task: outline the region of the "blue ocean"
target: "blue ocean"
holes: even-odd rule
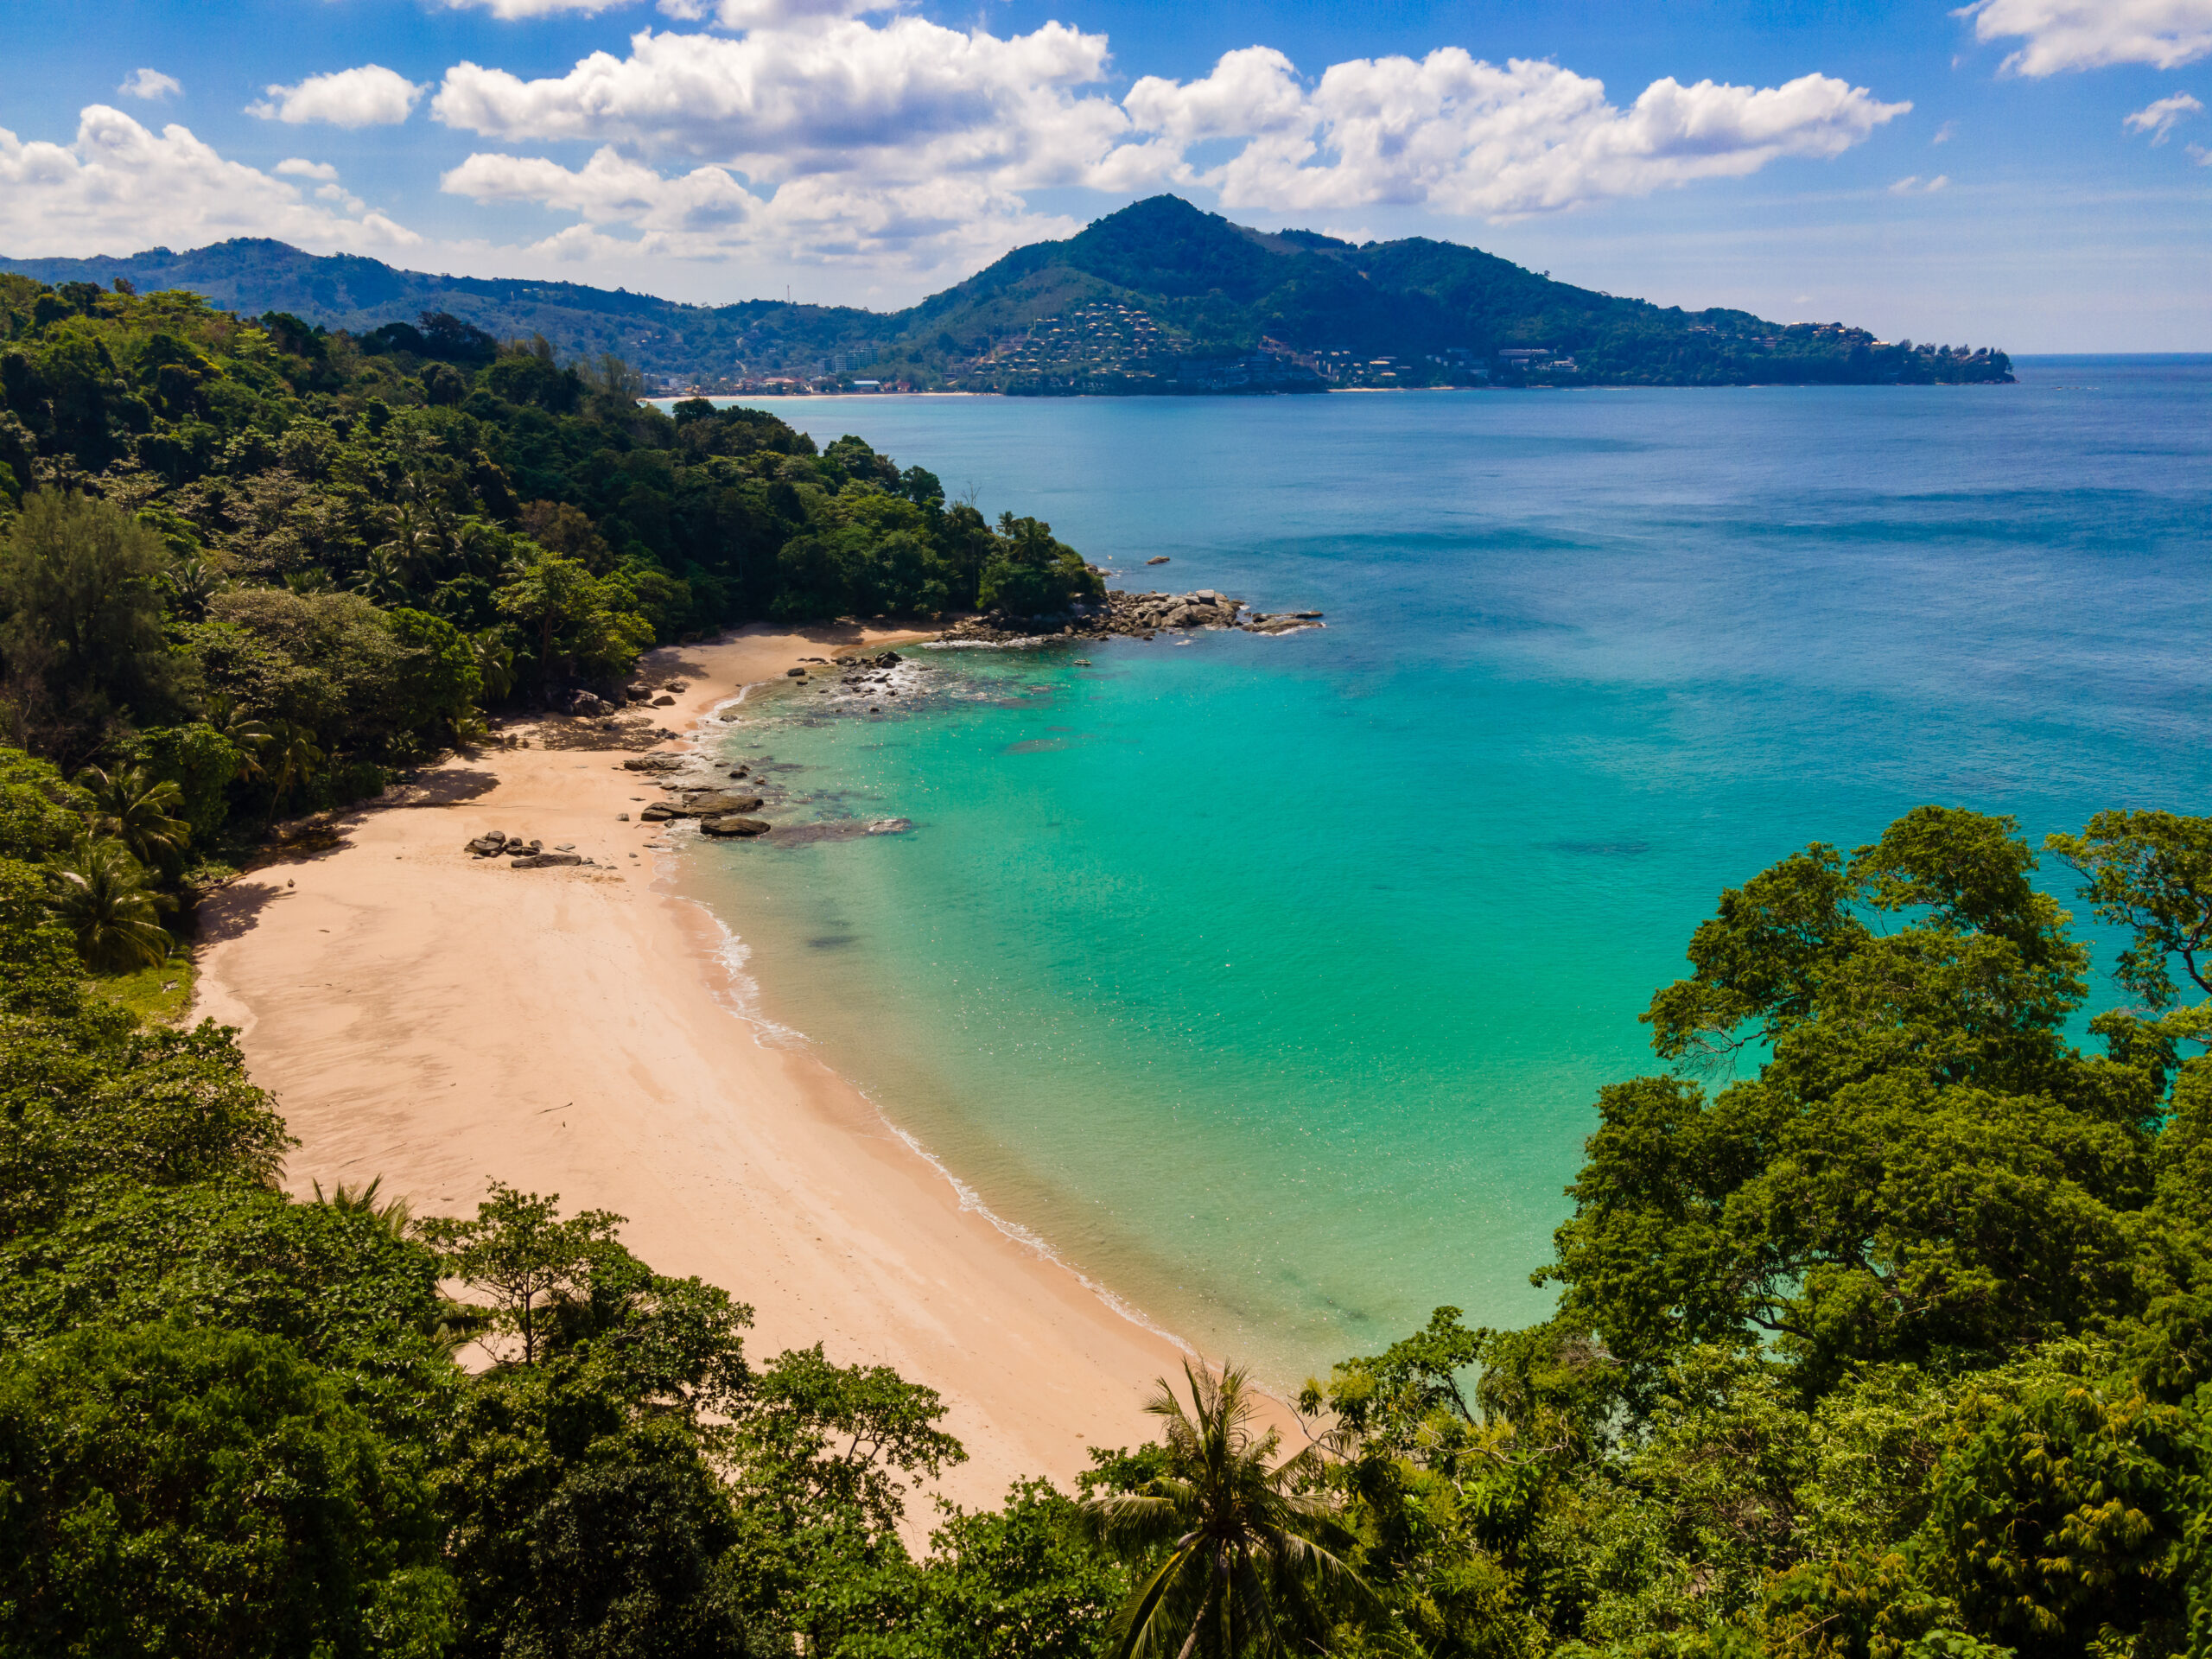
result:
[[[1601,1084],[1656,1067],[1637,1017],[1720,891],[1812,840],[1852,847],[1922,801],[2012,814],[2037,838],[2111,805],[2212,810],[2212,359],[2029,359],[2015,387],[1387,394],[1253,399],[798,398],[769,405],[823,442],[849,431],[983,507],[1038,515],[1124,586],[1220,589],[1268,610],[1319,609],[1327,627],[1272,639],[1226,632],[1029,651],[918,651],[918,684],[873,715],[782,688],[750,698],[719,741],[789,792],[782,822],[908,817],[912,831],[791,844],[686,844],[684,882],[742,941],[763,1017],[808,1040],[1009,1226],[1025,1230],[1147,1319],[1281,1385],[1389,1342],[1446,1302],[1492,1325],[1541,1318],[1551,1299],[1529,1276],[1547,1262]]]

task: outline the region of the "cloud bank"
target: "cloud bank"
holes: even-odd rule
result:
[[[1976,40],[1986,43],[2020,38],[2027,42],[2003,60],[2000,70],[2033,77],[2126,64],[2145,64],[2165,70],[2177,67],[2212,54],[2212,0],[1978,0],[1954,14],[1972,20]]]
[[[168,124],[158,136],[118,109],[96,104],[85,108],[73,143],[28,143],[0,128],[0,248],[41,256],[126,255],[159,244],[182,249],[241,235],[276,237],[312,250],[392,254],[423,240],[381,213],[319,206],[290,183],[222,157],[181,124]]]
[[[780,265],[838,264],[910,281],[947,279],[1022,243],[1071,233],[1077,220],[1032,207],[1037,191],[1077,189],[1119,199],[1170,188],[1213,199],[1229,213],[1313,214],[1312,222],[1346,223],[1377,207],[1496,220],[1565,212],[1849,150],[1911,107],[1821,73],[1766,87],[1661,79],[1621,103],[1599,80],[1545,60],[1489,63],[1458,48],[1337,63],[1310,77],[1280,51],[1260,46],[1228,53],[1196,79],[1143,77],[1114,97],[1107,36],[1054,22],[1008,35],[949,27],[870,0],[659,0],[662,13],[732,33],[645,27],[620,52],[594,51],[560,73],[531,77],[467,60],[448,68],[428,101],[435,121],[484,142],[441,177],[443,191],[479,203],[542,208],[572,221],[524,247],[478,248],[509,268],[558,260],[606,266],[646,257]],[[0,224],[15,246],[90,252],[255,232],[321,248],[398,248],[420,238],[348,194],[330,167],[294,156],[267,173],[225,161],[180,125],[156,135],[112,109],[92,106],[73,145],[25,144],[9,136],[0,156]],[[430,89],[375,63],[270,87],[251,112],[274,122],[356,128],[405,122]],[[599,0],[448,0],[513,19],[602,9]]]
[[[1211,191],[1227,210],[1331,211],[1394,204],[1494,220],[1568,210],[1711,178],[1745,176],[1782,157],[1838,156],[1910,107],[1817,73],[1767,89],[1662,79],[1623,109],[1608,101],[1603,83],[1544,61],[1484,62],[1458,48],[1334,65],[1310,85],[1282,53],[1260,47],[1225,54],[1208,76],[1187,83],[1146,76],[1118,101],[1096,90],[1109,67],[1107,38],[1057,23],[1004,38],[904,16],[873,24],[817,4],[806,28],[756,28],[741,38],[641,30],[624,56],[594,52],[563,75],[529,79],[467,61],[449,70],[430,105],[434,119],[508,146],[586,140],[601,147],[581,168],[511,149],[475,153],[445,175],[444,188],[483,201],[534,202],[582,219],[567,245],[595,248],[612,226],[627,228],[652,252],[711,258],[828,232],[819,257],[886,257],[920,264],[1056,231],[1026,211],[1024,192],[1071,185],[1121,195],[1172,187]],[[677,156],[697,164],[664,174],[657,162]]]

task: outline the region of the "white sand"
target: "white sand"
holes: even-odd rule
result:
[[[1180,1374],[1175,1344],[1112,1310],[1068,1270],[1003,1234],[811,1052],[764,1046],[721,1001],[716,925],[695,906],[657,891],[639,809],[659,792],[620,766],[622,752],[545,750],[534,745],[453,760],[405,791],[345,820],[337,849],[270,866],[239,880],[208,906],[196,1012],[238,1027],[253,1077],[275,1092],[299,1146],[288,1167],[293,1188],[382,1176],[385,1193],[410,1197],[417,1215],[469,1210],[493,1179],[626,1216],[626,1243],[662,1273],[702,1275],[754,1306],[753,1356],[822,1341],[837,1363],[883,1363],[941,1391],[971,1459],[940,1490],[968,1505],[996,1502],[1017,1476],[1069,1478],[1086,1465],[1085,1446],[1135,1444],[1151,1436],[1140,1407],[1156,1376]],[[830,654],[823,638],[751,629],[711,646],[674,648],[649,658],[645,671],[690,683],[678,707],[652,711],[683,731],[746,683],[777,679],[801,657]],[[465,842],[493,829],[563,843],[612,867],[514,871],[463,852]]]

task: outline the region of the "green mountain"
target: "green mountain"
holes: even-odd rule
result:
[[[162,248],[124,258],[0,259],[0,267],[46,281],[191,289],[234,310],[289,312],[313,324],[358,333],[441,311],[505,339],[539,334],[571,359],[614,354],[663,382],[737,391],[774,378],[899,381],[921,387],[1033,393],[1173,393],[1453,384],[1702,385],[2009,381],[2011,365],[2002,352],[1884,342],[1845,324],[1777,323],[1729,308],[1688,312],[1559,283],[1476,249],[1421,238],[1357,245],[1308,231],[1261,232],[1162,195],[1099,219],[1072,238],[1019,248],[969,279],[899,313],[759,300],[710,308],[566,283],[429,276],[353,255],[316,257],[273,240],[240,238],[179,255]]]

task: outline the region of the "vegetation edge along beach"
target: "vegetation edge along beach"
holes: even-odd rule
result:
[[[1016,1247],[938,1232],[973,1287],[879,1250],[871,1235],[958,1228],[941,1182],[801,1055],[751,1052],[670,931],[705,923],[631,874],[627,750],[546,741],[493,750],[486,709],[617,695],[639,663],[709,702],[803,655],[806,620],[1084,600],[1096,577],[1038,521],[985,517],[852,439],[817,446],[754,411],[642,408],[619,360],[582,371],[435,321],[399,352],[197,302],[0,281],[5,695],[11,728],[0,790],[0,1652],[436,1654],[1751,1653],[1945,1656],[2196,1651],[2212,1637],[2206,1261],[2212,820],[2116,810],[2035,849],[2007,819],[1928,805],[1856,850],[1817,844],[1728,887],[1647,1014],[1661,1070],[1607,1087],[1550,1264],[1555,1315],[1524,1331],[1469,1329],[1459,1311],[1313,1380],[1287,1419],[1228,1372],[1192,1368]],[[102,993],[105,977],[159,961],[198,922],[215,1023],[146,1024]],[[2129,948],[2097,965],[2041,880],[2040,854]],[[930,1517],[914,1499],[969,1459],[1007,1478],[984,1500]],[[494,828],[579,858],[515,872],[464,850]],[[930,1332],[975,1390],[876,1356]],[[1164,1376],[1156,1398],[1084,1414],[1139,1358]],[[1064,1460],[1040,1469],[1009,1414],[1023,1396]],[[731,1272],[696,1270],[720,1227]],[[315,833],[268,841],[308,808]]]

